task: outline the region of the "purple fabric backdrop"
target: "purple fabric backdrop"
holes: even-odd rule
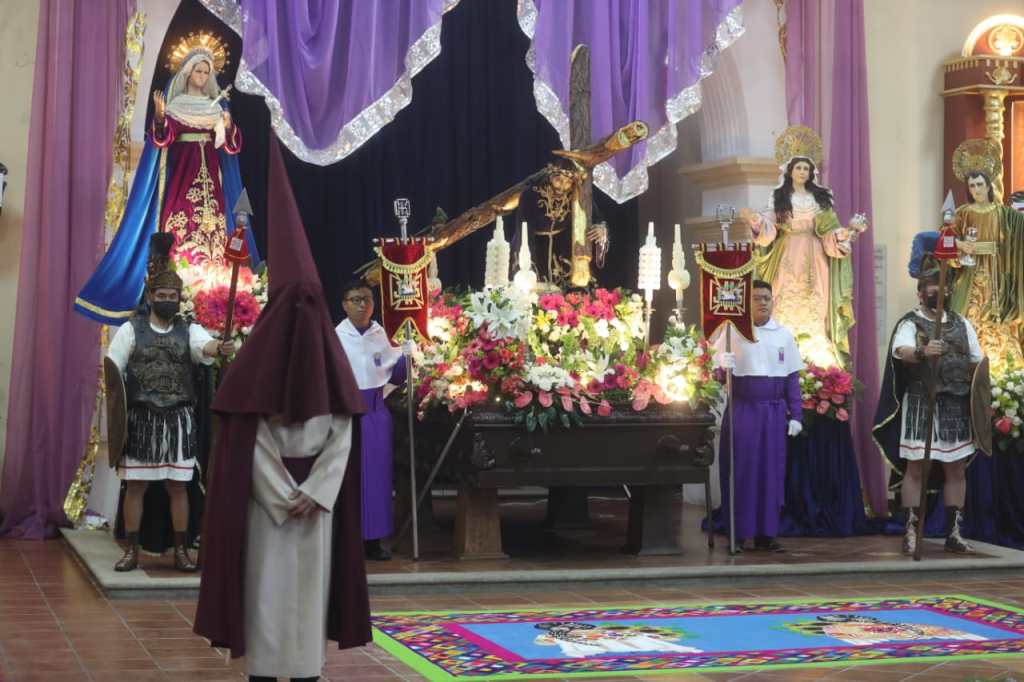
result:
[[[241,0],[240,22],[236,8],[222,1],[205,0],[205,4],[243,36],[243,56],[235,83],[241,91],[265,97],[277,135],[298,158],[323,166],[344,159],[395,117],[412,100],[411,78],[440,53],[441,16],[459,0]]]
[[[787,0],[787,40],[786,87],[789,122],[831,132],[825,142],[824,171],[827,183],[835,192],[837,216],[844,224],[856,212],[867,213],[870,224],[872,217],[867,78],[864,42],[863,0],[843,0],[829,6],[829,21],[821,21],[825,14],[819,0]],[[887,515],[886,467],[871,437],[871,424],[880,384],[875,304],[873,231],[880,227],[873,225],[856,243],[853,251],[855,324],[850,337],[854,373],[865,385],[852,416],[852,432],[863,487],[875,515]],[[820,65],[830,62],[832,66],[830,74],[822,74]],[[830,78],[829,88],[822,88],[820,78]],[[821,100],[824,92],[829,90],[828,101]]]
[[[93,413],[98,374],[100,327],[70,310],[76,293],[102,257],[104,206],[111,167],[113,131],[120,101],[124,34],[131,7],[131,0],[42,0],[39,17],[23,227],[4,466],[0,486],[1,534],[37,540],[55,533],[57,525],[67,522],[62,508],[66,492],[83,453]]]
[[[587,44],[591,52],[591,131],[596,140],[635,119],[643,120],[650,128],[649,140],[616,157],[595,172],[595,184],[620,203],[647,190],[647,167],[673,151],[676,145],[676,123],[700,108],[699,81],[711,73],[715,55],[742,34],[741,0],[600,0],[519,0],[519,25],[533,42],[526,59],[535,76],[535,96],[539,110],[559,132],[563,145],[569,146],[568,96],[571,52],[577,44]]]

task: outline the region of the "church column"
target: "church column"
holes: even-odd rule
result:
[[[1003,180],[1003,140],[1005,136],[1004,129],[1004,114],[1005,110],[1004,101],[1009,91],[999,89],[984,91],[983,107],[986,131],[986,136],[997,145],[999,152],[999,164],[997,174],[991,179],[996,203],[1002,203],[1004,185]]]

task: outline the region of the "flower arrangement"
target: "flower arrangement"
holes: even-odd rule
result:
[[[216,263],[212,261],[191,262],[183,255],[176,265],[176,270],[183,281],[183,294],[182,313],[192,318],[203,327],[216,339],[221,339],[226,321],[227,304],[230,288],[231,266],[225,263]],[[244,266],[239,269],[231,337],[239,347],[251,331],[260,313],[267,302],[268,284],[265,267],[256,272]]]
[[[801,395],[805,418],[818,416],[844,422],[850,419],[850,402],[856,391],[861,387],[852,374],[838,367],[824,368],[809,362],[805,369],[800,372]]]
[[[714,350],[701,335],[696,327],[672,323],[666,329],[665,338],[649,358],[643,358],[643,375],[633,392],[633,408],[639,410],[645,409],[651,398],[660,404],[666,404],[677,401],[715,403],[722,396],[722,385],[714,379],[712,359]]]
[[[719,386],[710,374],[710,353],[693,328],[671,331],[668,341],[651,356],[644,353],[643,300],[623,290],[544,294],[535,300],[510,286],[463,294],[433,291],[428,328],[432,343],[417,350],[417,399],[421,416],[431,407],[445,406],[452,412],[490,401],[503,404],[526,429],[578,426],[584,417],[605,417],[612,413],[612,403],[632,401],[635,410],[645,410],[651,398],[664,405],[677,400],[702,401],[717,399]]]
[[[993,426],[994,440],[999,450],[1006,452],[1011,450],[1024,455],[1024,441],[1021,437],[1022,429],[1022,421],[1021,412],[1024,407],[1024,367],[1010,366],[994,377],[992,390]]]

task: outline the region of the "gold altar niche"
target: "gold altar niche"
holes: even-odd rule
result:
[[[434,252],[444,249],[503,216],[516,211],[528,189],[536,193],[537,206],[548,221],[547,226],[535,231],[535,235],[546,240],[547,250],[541,261],[547,266],[546,286],[550,288],[567,287],[588,287],[593,281],[591,269],[592,251],[587,235],[592,225],[592,186],[595,167],[646,138],[650,130],[642,120],[629,123],[592,144],[590,113],[590,55],[586,45],[578,45],[571,56],[570,91],[570,150],[551,150],[554,157],[544,168],[447,222],[435,224],[417,233],[417,237],[431,238],[430,249]],[[555,237],[564,231],[566,216],[572,233],[569,257],[555,253]],[[380,261],[372,261],[357,269],[373,287],[381,281]]]
[[[966,38],[961,55],[944,63],[944,159],[951,159],[962,140],[973,138],[987,138],[996,144],[1000,153],[998,172],[992,179],[996,202],[1003,203],[1010,194],[1024,189],[1024,17],[1016,15],[997,15],[986,19],[977,25]],[[943,191],[952,188],[957,205],[967,203],[966,185],[956,179],[951,165],[945,163]]]

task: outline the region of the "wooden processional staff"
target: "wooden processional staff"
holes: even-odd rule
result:
[[[930,358],[928,362],[927,381],[927,395],[928,399],[926,413],[925,440],[916,532],[916,539],[913,557],[915,561],[921,561],[923,533],[926,515],[928,483],[931,464],[931,452],[933,442],[937,387],[937,358]],[[957,256],[956,238],[948,219],[938,238],[934,251],[934,257],[939,263],[939,275],[937,304],[932,334],[929,341],[941,340],[944,311],[946,280],[949,262]]]

